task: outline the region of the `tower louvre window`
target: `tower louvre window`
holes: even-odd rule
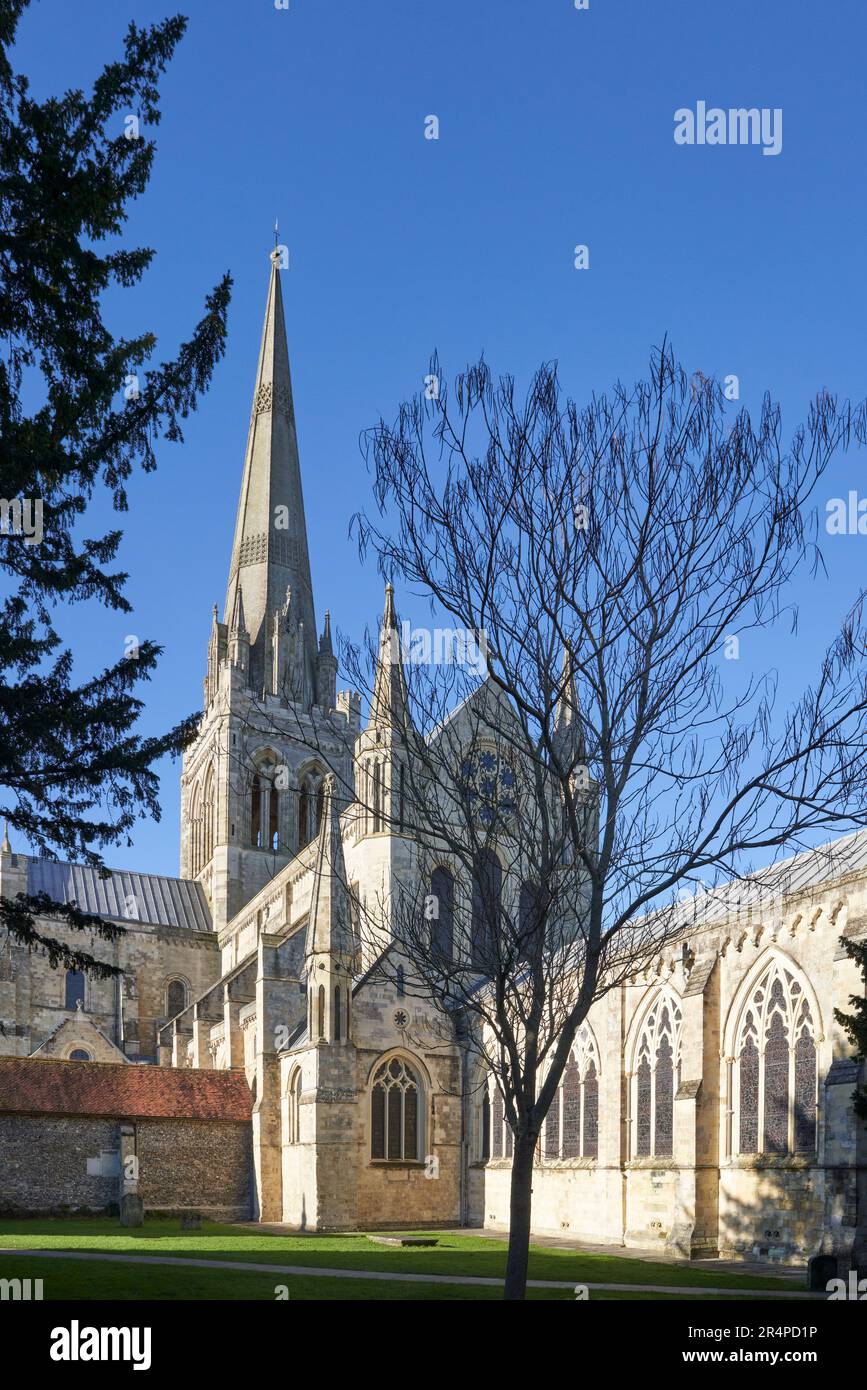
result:
[[[383,828],[382,783],[382,766],[378,759],[374,761],[373,772],[373,832],[380,832]]]

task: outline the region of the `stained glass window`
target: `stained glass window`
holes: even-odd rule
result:
[[[588,1158],[596,1158],[598,1154],[598,1082],[595,1063],[591,1060],[588,1064],[584,1082],[583,1148],[583,1157]]]
[[[634,1153],[640,1157],[654,1156],[669,1157],[673,1150],[673,1116],[675,1077],[680,1071],[679,1041],[682,1016],[674,995],[662,995],[648,1014],[637,1043],[639,1064],[636,1070],[635,1097]]]
[[[741,1050],[739,1079],[740,1085],[740,1120],[739,1147],[741,1153],[750,1154],[758,1151],[758,1105],[759,1083],[759,1054],[753,1037],[748,1035]]]
[[[796,1152],[814,1151],[816,1145],[816,1050],[812,1035],[812,1026],[809,1008],[805,1000],[802,1008],[794,1062],[794,1139]]]
[[[494,1095],[493,1110],[492,1139],[493,1156],[497,1158],[502,1157],[503,1150],[504,1106],[499,1090],[496,1090]]]
[[[560,1107],[561,1089],[557,1090],[547,1114],[545,1124],[545,1158],[550,1159],[560,1158]]]
[[[784,1021],[780,1013],[776,1011],[772,1014],[765,1047],[764,1108],[764,1150],[770,1153],[786,1153],[788,1146],[788,1110],[789,1048]]]
[[[410,1161],[419,1159],[420,1138],[419,1101],[420,1089],[418,1079],[410,1067],[400,1058],[393,1058],[379,1069],[374,1079],[371,1098],[371,1158],[395,1161]]]
[[[739,1071],[737,1096],[740,1113],[736,1116],[737,1151],[742,1154],[765,1152],[771,1154],[788,1154],[791,1134],[795,1152],[814,1152],[816,1145],[816,1055],[814,1021],[801,982],[777,961],[773,959],[751,994],[736,1045]]]
[[[578,1157],[580,1153],[580,1113],[581,1083],[579,1067],[571,1057],[564,1070],[562,1090],[563,1096],[563,1130],[562,1153],[564,1158]]]
[[[641,1060],[637,1075],[637,1127],[636,1152],[639,1157],[650,1155],[651,1126],[651,1097],[652,1079],[649,1058],[645,1055]]]
[[[673,1055],[669,1037],[664,1033],[657,1050],[655,1112],[655,1131],[654,1154],[661,1156],[668,1156],[672,1155],[673,1135]]]

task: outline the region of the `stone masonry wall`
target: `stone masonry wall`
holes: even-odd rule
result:
[[[104,1212],[118,1203],[120,1184],[120,1120],[81,1117],[35,1116],[0,1114],[0,1214]],[[145,1119],[135,1122],[133,1146],[139,1161],[139,1190],[147,1212],[193,1209],[215,1219],[244,1219],[250,1215],[251,1138],[249,1125],[237,1122]]]

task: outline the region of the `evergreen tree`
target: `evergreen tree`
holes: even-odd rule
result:
[[[89,93],[74,89],[40,103],[32,98],[27,78],[12,71],[9,53],[28,0],[0,0],[0,569],[6,581],[0,607],[0,780],[7,823],[45,855],[60,854],[104,870],[102,850],[125,840],[138,816],[159,817],[157,762],[165,753],[179,754],[194,732],[199,716],[191,715],[161,737],[144,737],[135,730],[143,702],[136,691],[155,669],[161,648],[148,639],[135,652],[77,684],[70,653],[56,628],[57,606],[93,600],[112,610],[129,613],[124,574],[113,566],[122,533],[116,528],[97,538],[82,535],[83,517],[96,489],[107,489],[118,512],[127,509],[126,484],[134,468],[154,469],[157,440],[182,441],[181,422],[198,404],[224,351],[231,280],[226,275],[207,297],[202,319],[171,361],[155,363],[155,335],[115,336],[104,322],[102,300],[107,289],[134,287],[152,262],[153,250],[119,244],[130,202],[146,191],[156,146],[145,134],[160,121],[158,82],[187,26],[183,16],[127,31],[122,58],[105,66]],[[116,971],[38,930],[37,914],[111,940],[119,927],[40,896],[0,901],[0,921],[15,940],[46,951],[51,961],[108,975]]]
[[[854,1049],[858,1060],[867,1060],[867,942],[859,942],[846,938],[841,938],[841,944],[847,955],[857,963],[861,970],[866,990],[860,995],[851,995],[848,1000],[854,1011],[849,1015],[835,1008],[835,1018],[844,1029]],[[861,1118],[867,1121],[867,1088],[859,1087],[854,1092],[854,1112]]]

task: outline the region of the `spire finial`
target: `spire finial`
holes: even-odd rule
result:
[[[385,592],[385,609],[383,617],[383,628],[390,631],[397,628],[397,621],[394,603],[394,589],[392,583],[387,582]]]
[[[278,221],[275,217],[274,234],[274,245],[272,250],[269,254],[269,259],[272,265],[275,269],[279,269],[282,257],[280,248],[278,243],[279,237],[279,232]]]
[[[0,852],[7,854],[11,854],[11,846],[8,834],[8,822],[4,817],[4,832],[2,845],[0,845]]]

